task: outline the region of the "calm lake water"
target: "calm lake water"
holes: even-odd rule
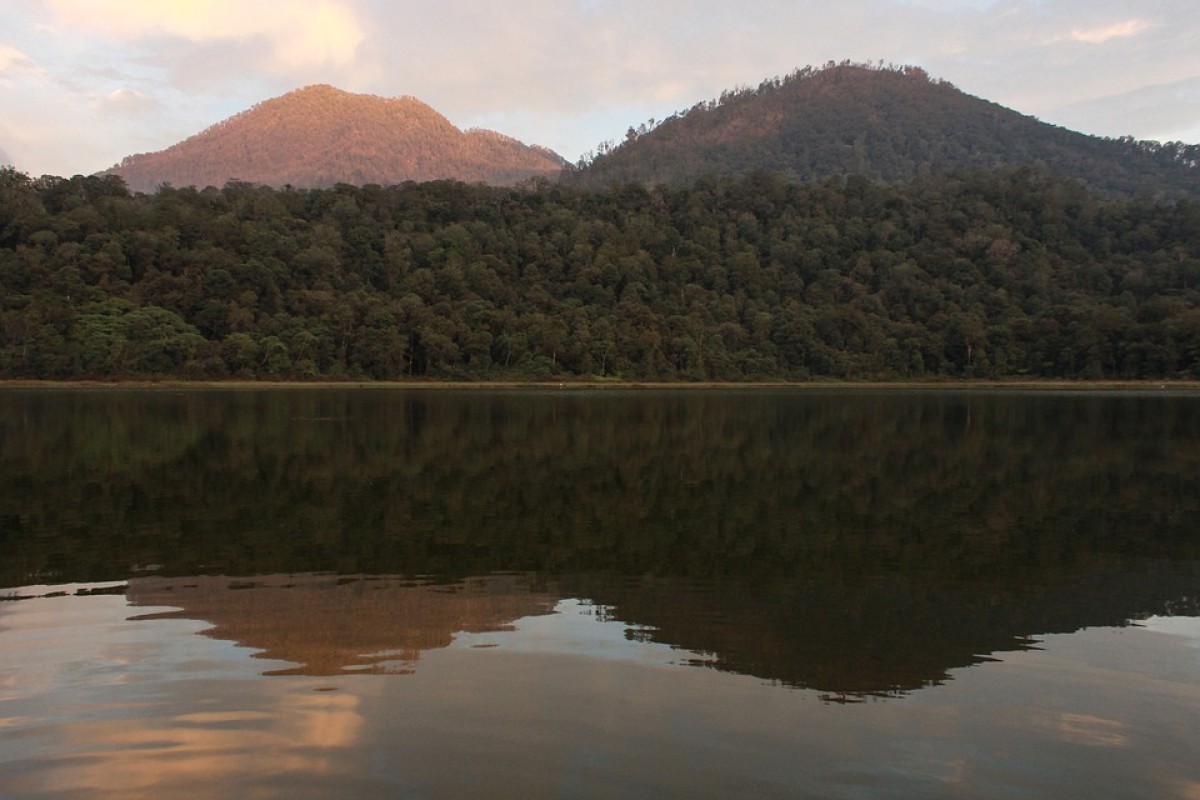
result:
[[[1200,798],[1200,393],[1162,391],[1122,393],[855,391],[435,391],[361,390],[50,391],[0,390],[0,798],[446,797]]]

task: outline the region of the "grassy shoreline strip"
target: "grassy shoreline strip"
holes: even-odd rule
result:
[[[0,390],[162,390],[292,390],[296,389],[433,390],[747,390],[781,389],[809,391],[836,390],[1018,390],[1099,391],[1200,390],[1200,381],[1014,380],[870,381],[748,382],[686,382],[587,380],[550,381],[329,381],[257,381],[237,380],[203,381],[174,380],[86,381],[0,380]]]

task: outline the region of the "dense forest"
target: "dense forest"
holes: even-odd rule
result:
[[[0,170],[0,376],[7,378],[355,378],[767,380],[963,377],[1200,378],[1200,203],[1117,198],[1092,192],[1075,181],[1025,167],[943,174],[885,186],[857,176],[800,184],[764,171],[678,187],[631,184],[587,189],[540,181],[508,188],[440,182],[277,190],[240,182],[204,189],[164,187],[153,195],[132,194],[118,177],[33,178],[11,169]]]
[[[765,169],[796,181],[820,181],[834,175],[860,175],[877,182],[909,181],[923,175],[1006,166],[1024,166],[1053,170],[1106,193],[1128,196],[1144,193],[1163,199],[1200,198],[1200,145],[1090,136],[1049,124],[964,92],[918,68],[845,63],[799,69],[785,77],[764,80],[758,87],[735,89],[664,119],[629,128],[621,143],[607,142],[585,157],[563,178],[574,185],[596,186],[627,182],[684,185],[707,175],[735,176]]]

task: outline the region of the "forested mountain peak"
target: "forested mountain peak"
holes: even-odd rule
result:
[[[320,187],[338,184],[385,184],[443,179],[506,185],[534,176],[555,176],[564,164],[561,158],[545,148],[528,146],[514,139],[487,131],[462,131],[428,105],[411,96],[388,98],[347,92],[328,85],[311,85],[260,103],[165,150],[130,156],[107,172],[123,177],[133,190],[151,192],[161,184],[219,186],[232,179],[272,186]]]
[[[775,172],[795,181],[821,180],[834,175],[858,175],[884,182],[906,181],[925,174],[1008,166],[1030,166],[1050,169],[1108,192],[1130,195],[1145,192],[1168,198],[1200,195],[1200,146],[1095,137],[1051,125],[991,102],[966,94],[944,80],[933,79],[921,68],[831,62],[822,68],[805,67],[784,77],[764,80],[757,88],[737,88],[665,119],[630,128],[621,144],[605,143],[582,159],[569,179],[587,185],[632,182],[683,185],[702,176],[734,176],[756,171]]]

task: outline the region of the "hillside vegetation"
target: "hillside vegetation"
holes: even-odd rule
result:
[[[760,169],[798,181],[822,180],[834,175],[860,175],[874,181],[897,182],[956,170],[1022,166],[1051,170],[1107,192],[1128,195],[1146,193],[1165,198],[1200,197],[1200,146],[1093,137],[1051,125],[965,93],[915,67],[885,68],[845,63],[820,69],[805,68],[781,79],[766,80],[755,89],[733,90],[665,120],[629,129],[622,143],[601,145],[599,152],[586,155],[566,179],[578,185],[594,186],[631,182],[685,185],[703,176],[737,176]]]
[[[677,188],[624,185],[590,191],[542,182],[509,189],[452,182],[279,191],[238,182],[207,190],[165,188],[153,195],[131,195],[117,177],[31,178],[10,169],[0,171],[0,377],[53,379],[170,376],[197,378],[563,378],[585,376],[678,380],[949,377],[1200,378],[1200,203],[1107,198],[1059,176],[1028,169],[999,169],[879,186],[859,176],[801,185],[764,172]]]

